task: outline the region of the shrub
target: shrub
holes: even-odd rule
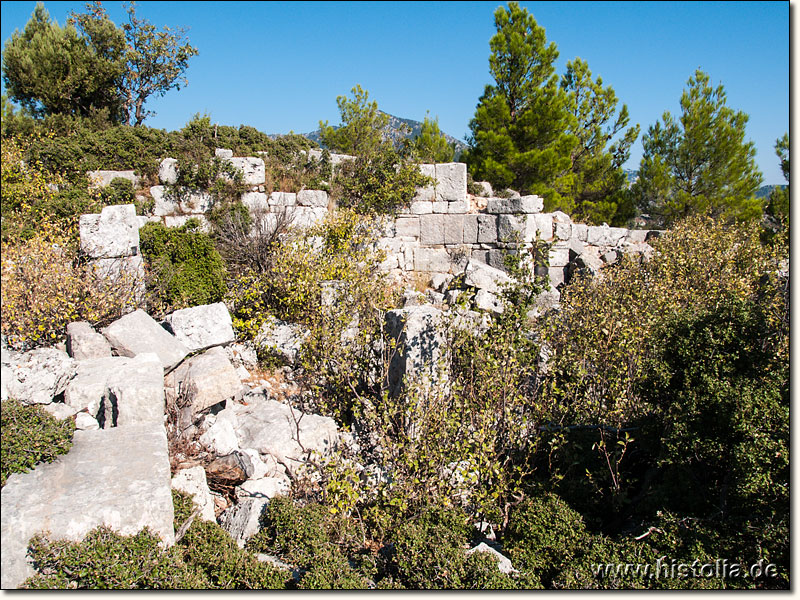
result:
[[[168,312],[175,309],[217,302],[223,298],[226,289],[224,264],[209,235],[198,230],[197,222],[191,219],[180,228],[168,228],[159,223],[149,223],[140,229],[140,247],[148,269],[148,291],[153,308],[157,311]]]
[[[4,486],[10,474],[26,472],[40,462],[52,462],[59,455],[67,453],[72,445],[72,438],[75,430],[74,419],[59,420],[47,413],[43,408],[36,406],[26,406],[14,399],[8,399],[0,404],[2,416],[2,485]]]
[[[29,240],[16,244],[4,243],[2,249],[2,330],[11,346],[28,348],[46,344],[53,344],[64,338],[67,324],[73,321],[84,320],[97,325],[103,325],[121,316],[139,305],[139,293],[133,276],[122,270],[110,281],[99,274],[92,265],[79,260],[75,236],[49,223],[43,223],[39,232]]]

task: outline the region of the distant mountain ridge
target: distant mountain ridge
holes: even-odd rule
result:
[[[381,112],[389,117],[389,123],[387,127],[389,137],[395,146],[399,145],[404,138],[413,138],[420,134],[423,123],[415,120],[397,117],[388,113]],[[448,134],[443,132],[448,143],[455,144],[456,156],[459,156],[467,147],[466,143]],[[311,132],[300,134],[313,141],[325,147],[321,140],[320,128]]]

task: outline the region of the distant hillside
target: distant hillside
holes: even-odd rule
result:
[[[782,189],[788,187],[785,185],[764,185],[759,188],[755,194],[757,198],[763,198],[768,197],[771,193],[773,189],[778,188]]]
[[[397,146],[403,138],[409,137],[412,138],[419,135],[423,123],[415,120],[396,117],[387,113],[382,113],[389,116],[390,120],[388,126],[389,136],[393,143]],[[450,144],[455,144],[456,156],[459,156],[463,150],[467,148],[467,144],[445,133],[445,137]],[[319,129],[308,133],[301,134],[316,142],[322,146]]]

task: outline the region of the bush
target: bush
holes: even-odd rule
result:
[[[2,485],[4,486],[10,474],[26,472],[40,462],[52,462],[57,456],[67,453],[71,447],[75,427],[73,419],[59,420],[47,413],[43,408],[36,406],[26,406],[14,399],[9,399],[0,403],[0,409],[2,416]]]
[[[148,271],[148,291],[153,308],[158,312],[169,312],[176,309],[218,302],[223,298],[226,290],[224,264],[209,235],[199,231],[197,221],[192,219],[180,228],[168,228],[159,223],[149,223],[140,229],[140,246]]]
[[[64,339],[67,324],[73,321],[85,320],[96,325],[104,325],[137,307],[139,303],[139,293],[134,277],[122,270],[110,281],[99,274],[92,265],[81,261],[78,255],[76,236],[50,223],[43,223],[39,231],[29,240],[16,244],[4,243],[2,249],[2,331],[12,347],[29,348],[46,344],[53,344]]]

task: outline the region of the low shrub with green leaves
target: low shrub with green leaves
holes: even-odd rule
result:
[[[9,399],[0,403],[0,409],[2,416],[2,466],[1,473],[3,487],[11,473],[25,473],[40,462],[52,462],[60,455],[68,452],[71,447],[75,427],[73,419],[58,420],[39,406],[27,406],[14,399]]]
[[[148,274],[148,291],[152,308],[157,312],[168,312],[176,309],[219,302],[226,292],[225,266],[209,235],[199,230],[199,223],[191,218],[186,224],[178,228],[169,228],[159,223],[149,223],[140,229],[140,247],[145,260]]]

